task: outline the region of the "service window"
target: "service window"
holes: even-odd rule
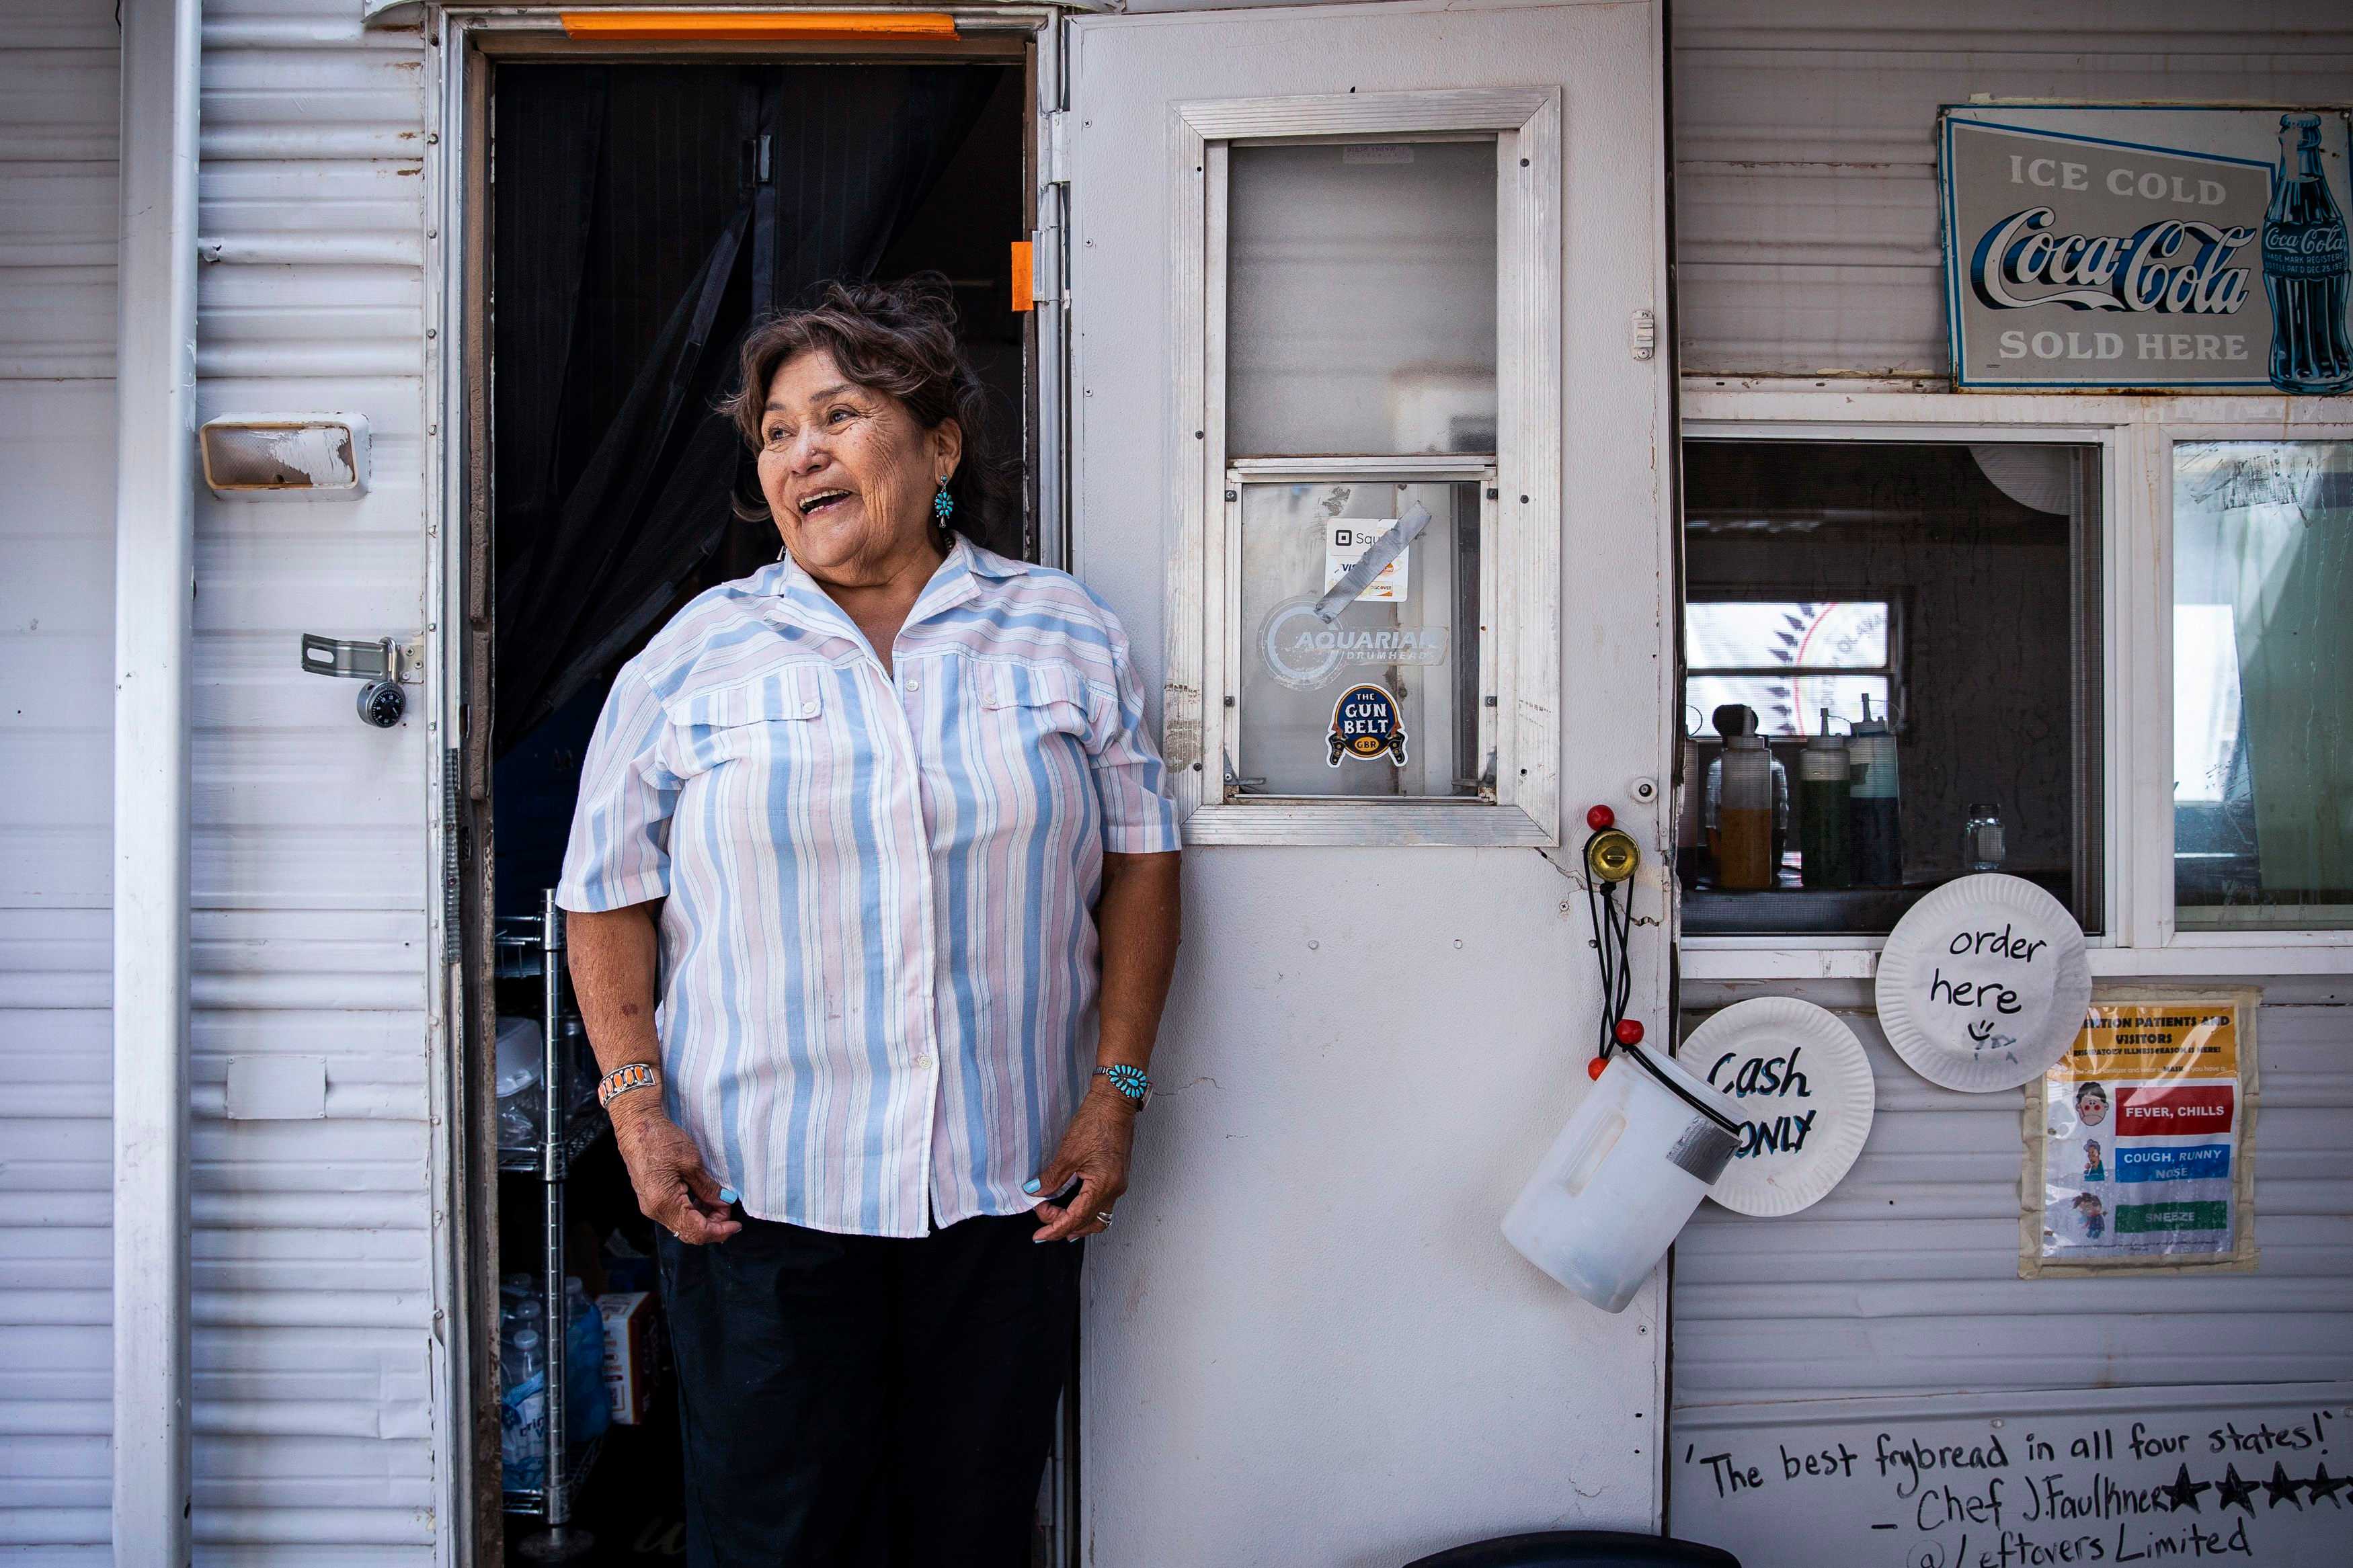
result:
[[[1185,106],[1186,124],[1199,135],[1199,492],[1197,579],[1179,563],[1171,689],[1184,691],[1198,648],[1204,770],[1188,782],[1192,842],[1544,843],[1556,838],[1558,426],[1557,100],[1549,90],[1379,95]]]
[[[1883,933],[1924,892],[1957,875],[1993,868],[2038,882],[2096,931],[2100,724],[2098,449],[2087,446],[1740,440],[1695,440],[1685,445],[1684,784],[1677,833],[1683,930],[1702,933]]]
[[[2246,440],[2179,443],[2173,447],[2173,775],[2175,893],[2178,929],[2345,928],[2353,921],[2353,442]]]

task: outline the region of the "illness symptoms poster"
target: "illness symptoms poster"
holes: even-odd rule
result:
[[[2097,1000],[2068,1052],[2028,1089],[2026,1208],[2022,1225],[2021,1272],[2028,1277],[2084,1268],[2164,1265],[2253,1266],[2252,1181],[2249,1166],[2256,1085],[2253,992]]]

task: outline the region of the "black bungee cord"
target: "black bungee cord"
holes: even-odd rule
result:
[[[1596,1079],[1619,1048],[1660,1083],[1727,1134],[1737,1136],[1741,1126],[1699,1099],[1664,1071],[1641,1048],[1642,1025],[1625,1016],[1630,999],[1631,878],[1640,855],[1632,838],[1614,826],[1614,814],[1607,806],[1596,806],[1587,815],[1591,832],[1585,845],[1586,875],[1584,884],[1594,931],[1602,998],[1595,1059],[1588,1071]],[[1622,902],[1616,897],[1622,882],[1628,895]]]
[[[1603,1006],[1598,1026],[1597,1058],[1605,1064],[1620,1045],[1635,1043],[1622,1038],[1621,1027],[1630,998],[1630,962],[1631,896],[1621,904],[1616,898],[1619,883],[1590,873],[1590,847],[1603,835],[1597,831],[1588,842],[1588,875],[1584,879],[1589,915],[1594,926]]]

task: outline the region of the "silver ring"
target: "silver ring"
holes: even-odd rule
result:
[[[1106,1227],[1112,1226],[1113,1215],[1112,1210],[1098,1210],[1094,1218]]]

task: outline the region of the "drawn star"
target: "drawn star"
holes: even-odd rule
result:
[[[2192,1512],[2202,1512],[2199,1495],[2211,1488],[2212,1483],[2192,1482],[2185,1462],[2179,1468],[2176,1483],[2158,1489],[2168,1496],[2171,1509],[2177,1510],[2186,1507]]]
[[[2353,1477],[2340,1478],[2330,1478],[2324,1463],[2316,1467],[2315,1477],[2303,1484],[2312,1502],[2316,1503],[2325,1498],[2340,1510],[2345,1506],[2336,1499],[2335,1493],[2353,1483]]]
[[[2275,1461],[2274,1477],[2268,1481],[2261,1483],[2268,1496],[2268,1507],[2274,1510],[2284,1500],[2293,1504],[2301,1511],[2303,1505],[2296,1494],[2304,1483],[2289,1479],[2282,1463]]]
[[[2242,1480],[2237,1474],[2235,1465],[2226,1466],[2226,1479],[2218,1486],[2218,1510],[2237,1505],[2251,1515],[2254,1512],[2248,1500],[2260,1486],[2259,1482]]]

